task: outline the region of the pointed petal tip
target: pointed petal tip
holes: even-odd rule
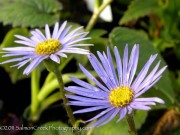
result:
[[[56,22],[55,25],[59,25],[59,22]]]
[[[168,65],[165,66],[163,68],[167,69],[165,68],[168,68]]]
[[[14,37],[18,37],[20,35],[15,34]]]
[[[74,111],[73,114],[78,114],[78,112],[76,111]]]
[[[117,49],[117,46],[114,46],[114,50]]]
[[[158,55],[158,53],[157,53],[153,55],[153,57],[157,57]]]
[[[24,36],[16,34],[14,36],[17,38],[24,37]]]
[[[23,75],[29,75],[29,72],[25,72],[24,70]]]
[[[94,46],[94,44],[84,44],[87,46]]]
[[[66,19],[63,23],[63,24],[66,23],[67,23],[67,21]]]
[[[157,97],[156,102],[163,104],[165,104],[165,101],[159,98],[158,99]]]
[[[136,43],[132,46],[134,46],[138,47],[140,45]]]

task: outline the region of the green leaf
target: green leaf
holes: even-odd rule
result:
[[[59,17],[58,11],[61,9],[61,4],[56,0],[14,0],[13,1],[9,1],[5,2],[0,1],[0,21],[4,23],[5,25],[10,24],[14,26],[31,27],[42,27],[46,24],[52,25],[54,22],[58,21]]]
[[[5,47],[12,47],[19,46],[19,44],[14,43],[15,38],[16,39],[14,35],[16,34],[24,36],[27,36],[29,32],[28,31],[27,29],[17,28],[10,30],[6,35],[1,45],[0,49],[4,48]],[[19,69],[18,69],[15,67],[9,67],[13,65],[12,63],[8,63],[6,64],[1,65],[3,64],[0,65],[0,66],[4,67],[6,71],[7,71],[10,76],[12,82],[15,83],[16,81],[24,78],[28,76],[23,76],[23,73],[22,75],[24,68],[25,67],[23,67]],[[13,57],[2,57],[2,53],[0,53],[0,62],[7,60],[11,58]]]
[[[92,30],[91,30],[89,34],[88,35],[88,36],[93,37],[100,37],[108,33],[107,32],[107,31],[103,29],[94,29]]]
[[[149,15],[147,14],[154,12],[152,13],[159,11],[161,7],[159,5],[159,1],[157,0],[143,0],[145,1],[139,0],[133,0],[129,6],[127,11],[126,11],[124,15],[119,22],[120,25],[124,24],[132,20],[137,19],[141,17],[144,17],[145,15]]]
[[[102,126],[103,127],[96,127],[92,129],[90,130],[92,131],[84,131],[83,130],[82,135],[87,135],[87,132],[91,132],[92,134],[93,135],[127,135],[128,133],[128,122],[127,124],[126,119],[124,119],[117,123],[116,121],[118,120],[119,116],[118,114],[114,119],[107,124]],[[135,112],[134,118],[135,124],[137,129],[140,129],[142,124],[143,124],[147,116],[147,112],[145,111],[141,111],[139,110]],[[89,127],[91,126],[89,125],[93,123],[91,123],[86,126]]]
[[[125,119],[122,120],[118,123],[115,122],[118,120],[118,117],[117,117],[115,118],[107,124],[101,127],[97,127],[92,130],[92,134],[95,135],[118,135],[122,134],[123,135],[127,135],[128,133],[128,125]]]
[[[109,37],[111,45],[113,46],[117,46],[122,56],[124,49],[125,45],[127,44],[129,45],[129,49],[130,51],[134,44],[139,44],[140,46],[140,54],[137,71],[138,72],[140,71],[148,59],[149,59],[150,55],[158,53],[158,52],[154,47],[151,42],[146,39],[140,34],[137,31],[126,28],[120,27],[118,27],[114,29],[113,30],[110,34],[110,37]],[[166,103],[165,105],[168,106],[172,105],[173,102],[174,104],[174,94],[170,78],[169,79],[169,74],[167,69],[163,74],[162,77],[154,87],[156,89],[156,93],[154,95],[155,97],[157,94],[157,93],[163,93],[164,96],[161,97],[163,97],[162,100],[165,97],[164,101],[165,99],[170,100],[171,105]],[[161,60],[161,63],[160,68],[166,65],[165,61],[163,59],[159,53],[158,55],[153,65],[152,64],[150,71],[152,68],[157,62],[157,61]],[[163,94],[159,94],[157,95],[161,95],[159,97]],[[150,91],[146,92],[149,93],[149,92]]]
[[[44,124],[39,127],[36,127],[36,131],[34,131],[32,135],[65,135],[63,134],[69,135],[73,135],[72,130],[72,128],[65,124],[61,122],[57,121],[57,122],[55,121],[53,122],[49,122]]]
[[[108,39],[104,37],[101,37],[106,34],[107,34],[107,31],[103,29],[93,29],[93,31],[92,29],[88,35],[88,36],[92,38],[89,40],[88,39],[88,43],[95,45],[91,47],[90,48],[91,52],[96,54],[97,51],[100,51],[101,52],[106,50],[108,45]]]

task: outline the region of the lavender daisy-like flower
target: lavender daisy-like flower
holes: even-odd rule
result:
[[[89,122],[98,119],[92,126],[101,126],[107,123],[113,119],[119,113],[119,118],[117,122],[126,116],[127,112],[129,114],[134,110],[147,110],[152,109],[148,106],[157,104],[155,102],[163,104],[164,102],[163,100],[157,97],[151,97],[143,98],[139,96],[146,92],[160,79],[163,72],[167,66],[164,67],[158,70],[161,61],[158,62],[151,72],[148,73],[149,68],[155,59],[157,54],[151,56],[137,76],[135,76],[136,71],[138,63],[139,53],[139,45],[134,45],[128,61],[128,45],[126,45],[124,52],[123,59],[121,60],[117,47],[114,47],[114,52],[116,63],[117,70],[114,68],[111,54],[109,48],[107,50],[107,54],[103,53],[97,52],[98,58],[99,56],[100,61],[92,54],[89,55],[89,61],[99,77],[101,81],[97,80],[90,72],[88,72],[81,64],[80,67],[82,71],[90,80],[96,84],[96,87],[84,81],[71,77],[71,80],[80,86],[69,86],[64,89],[70,92],[75,93],[75,95],[66,94],[66,97],[72,100],[67,104],[75,106],[82,106],[87,108],[81,109],[74,112],[74,114],[92,112],[92,111],[103,110],[99,114],[85,122]]]
[[[12,66],[16,66],[19,68],[30,62],[30,63],[25,69],[23,73],[24,74],[28,74],[36,67],[45,59],[49,58],[54,61],[60,64],[60,60],[59,56],[63,57],[67,57],[68,56],[64,53],[67,53],[85,54],[85,55],[89,54],[89,51],[78,47],[83,46],[89,46],[92,44],[83,44],[77,43],[91,38],[87,37],[85,39],[85,36],[89,33],[87,32],[83,32],[82,29],[84,27],[80,27],[75,29],[70,32],[69,33],[71,26],[67,27],[66,26],[67,22],[66,21],[60,26],[59,27],[59,23],[56,23],[52,34],[50,33],[50,29],[48,25],[45,26],[45,35],[38,29],[31,31],[32,37],[28,38],[20,35],[14,35],[20,40],[16,40],[15,42],[23,45],[22,47],[15,47],[3,48],[4,52],[1,52],[5,54],[1,57],[6,57],[13,56],[17,58],[12,58],[9,60],[5,61],[0,64],[3,64],[13,62],[18,62],[17,64]]]

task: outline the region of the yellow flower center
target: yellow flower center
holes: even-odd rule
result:
[[[47,55],[52,54],[60,50],[61,46],[61,44],[59,40],[52,39],[48,39],[48,40],[42,42],[38,44],[37,45],[35,49],[36,53],[36,54],[41,55]]]
[[[128,87],[126,86],[121,86],[123,87],[118,87],[112,90],[111,91],[109,95],[109,101],[113,106],[118,107],[123,107],[129,104],[131,101],[134,95],[132,90]]]

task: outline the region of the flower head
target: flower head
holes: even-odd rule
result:
[[[158,70],[160,64],[160,60],[149,74],[148,71],[151,65],[156,58],[157,54],[151,56],[137,76],[135,78],[135,75],[138,63],[139,53],[139,45],[134,45],[128,61],[128,45],[126,45],[124,52],[123,59],[121,60],[117,47],[114,47],[114,52],[116,63],[117,70],[114,68],[111,54],[109,48],[107,50],[107,54],[103,53],[97,52],[100,61],[92,54],[89,55],[89,61],[99,77],[101,81],[97,80],[94,76],[81,65],[80,66],[83,73],[92,81],[97,85],[94,86],[81,80],[71,77],[72,81],[80,86],[71,86],[64,88],[68,91],[77,94],[75,95],[66,94],[67,98],[72,99],[68,104],[70,105],[87,107],[85,109],[81,109],[74,112],[75,113],[83,113],[95,111],[102,110],[99,114],[92,118],[86,121],[87,122],[94,121],[92,120],[99,119],[93,126],[100,126],[105,124],[112,120],[119,113],[119,117],[118,121],[125,117],[127,113],[130,114],[134,110],[147,110],[152,109],[148,106],[155,105],[155,102],[164,103],[164,101],[158,97],[154,97],[140,98],[140,96],[151,88],[161,77],[161,75],[166,68],[166,66]]]
[[[70,32],[69,33],[71,26],[67,27],[66,26],[67,22],[65,21],[59,28],[59,23],[56,23],[52,34],[50,33],[50,29],[48,25],[45,26],[45,35],[38,29],[31,31],[32,37],[28,38],[20,35],[14,35],[20,40],[16,40],[15,42],[23,45],[22,47],[15,47],[3,48],[4,52],[1,53],[5,54],[1,57],[6,57],[13,56],[17,58],[12,58],[9,60],[5,61],[0,64],[3,64],[13,62],[18,62],[17,64],[12,66],[16,66],[19,68],[30,62],[30,63],[25,69],[23,73],[24,74],[28,74],[41,62],[45,59],[49,58],[54,61],[60,64],[60,60],[59,56],[63,57],[67,57],[65,53],[88,54],[89,54],[89,51],[84,49],[78,48],[80,46],[89,46],[92,44],[83,44],[77,43],[84,40],[91,39],[88,37],[84,37],[89,33],[87,32],[83,32],[81,27],[75,29]]]

